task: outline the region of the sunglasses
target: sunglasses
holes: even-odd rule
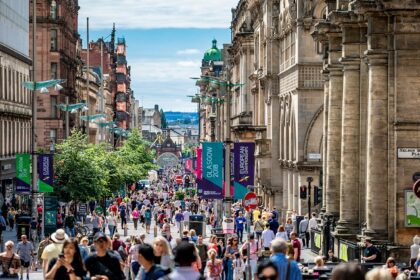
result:
[[[277,275],[270,275],[268,276],[261,274],[259,276],[258,274],[258,279],[261,280],[276,280],[278,279]]]

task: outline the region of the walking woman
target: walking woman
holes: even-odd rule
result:
[[[171,237],[171,232],[170,225],[167,217],[166,219],[165,217],[164,222],[162,229],[162,235],[166,238],[168,242],[170,242],[172,238]]]
[[[286,241],[290,240],[288,239],[288,235],[283,225],[280,225],[276,234],[276,238],[281,238],[285,240]]]
[[[134,225],[134,229],[137,230],[138,224],[140,213],[137,207],[135,207],[131,214],[132,216],[133,221]]]
[[[227,268],[227,279],[225,280],[233,280],[233,262],[234,256],[238,251],[239,253],[238,243],[238,239],[239,238],[235,237],[231,239],[230,238],[230,242],[226,248],[225,256]]]
[[[290,238],[290,234],[293,230],[293,226],[292,219],[290,218],[288,218],[286,222],[285,228],[285,232],[286,230],[288,241]]]
[[[15,209],[12,207],[11,207],[8,212],[7,217],[10,229],[11,232],[14,228],[16,213]]]
[[[117,224],[117,219],[115,213],[111,211],[108,216],[107,218],[109,233],[110,236],[113,236],[115,232]]]
[[[217,253],[214,249],[210,249],[208,252],[209,260],[207,263],[207,267],[208,277],[207,279],[212,280],[221,280],[222,268],[222,262],[221,260],[216,258]]]
[[[55,258],[51,259],[48,267],[48,271],[46,274],[45,279],[49,280],[52,279],[57,280],[78,280],[83,278],[86,274],[79,248],[78,244],[77,239],[69,239],[64,242],[63,247],[62,254],[59,255],[59,258]]]
[[[162,268],[166,269],[171,268],[171,270],[174,266],[174,263],[172,255],[172,251],[170,247],[169,243],[164,237],[160,236],[159,236],[157,237],[156,237],[153,243],[154,254],[155,256],[155,264],[159,264]]]
[[[0,261],[2,269],[2,273],[0,277],[1,278],[18,278],[18,273],[20,269],[21,265],[21,261],[19,256],[13,252],[14,244],[13,242],[9,240],[5,244],[6,251],[0,254]]]

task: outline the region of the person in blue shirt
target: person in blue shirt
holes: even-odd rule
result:
[[[275,238],[271,243],[271,250],[273,254],[270,260],[275,263],[277,268],[278,274],[278,280],[286,280],[286,276],[288,280],[301,280],[302,278],[301,272],[296,261],[292,260],[288,260],[286,256],[287,250],[287,245],[286,241],[280,238]]]
[[[236,230],[238,237],[240,243],[242,243],[243,236],[244,226],[246,223],[246,218],[244,217],[243,216],[242,212],[239,212],[239,216],[235,219]]]

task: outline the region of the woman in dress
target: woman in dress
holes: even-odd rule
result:
[[[64,242],[63,247],[62,254],[59,255],[59,258],[55,258],[51,259],[48,267],[48,271],[45,276],[45,279],[70,280],[78,280],[83,279],[86,273],[81,256],[78,244],[77,239],[69,239]]]
[[[281,238],[285,240],[286,241],[290,240],[288,239],[288,235],[283,225],[280,225],[278,229],[278,232],[276,234],[276,238]]]
[[[290,218],[288,218],[286,222],[285,229],[285,230],[287,234],[288,240],[290,239],[290,234],[293,230],[293,226],[292,219]]]
[[[13,253],[14,243],[10,240],[5,243],[5,247],[6,251],[0,254],[0,261],[2,268],[2,274],[0,278],[18,278],[18,271],[20,270],[21,262],[20,258],[17,254]]]
[[[206,265],[207,265],[207,269],[208,277],[207,279],[212,280],[221,280],[222,268],[222,262],[221,260],[216,258],[217,253],[214,249],[210,249],[208,252],[209,259]]]
[[[164,237],[160,236],[159,236],[157,237],[156,237],[153,243],[154,252],[155,258],[155,264],[159,264],[162,268],[166,269],[171,268],[171,270],[174,266],[173,258],[172,255],[172,251],[170,247],[169,243]]]
[[[235,237],[231,239],[230,242],[226,248],[225,255],[226,262],[227,268],[227,280],[233,280],[233,261],[234,255],[238,252],[239,252],[238,242],[238,238],[236,237]]]

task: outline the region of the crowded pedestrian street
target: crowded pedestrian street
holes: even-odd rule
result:
[[[0,279],[95,280],[420,280],[420,112],[419,108],[420,62],[420,0],[64,0],[0,0]]]

